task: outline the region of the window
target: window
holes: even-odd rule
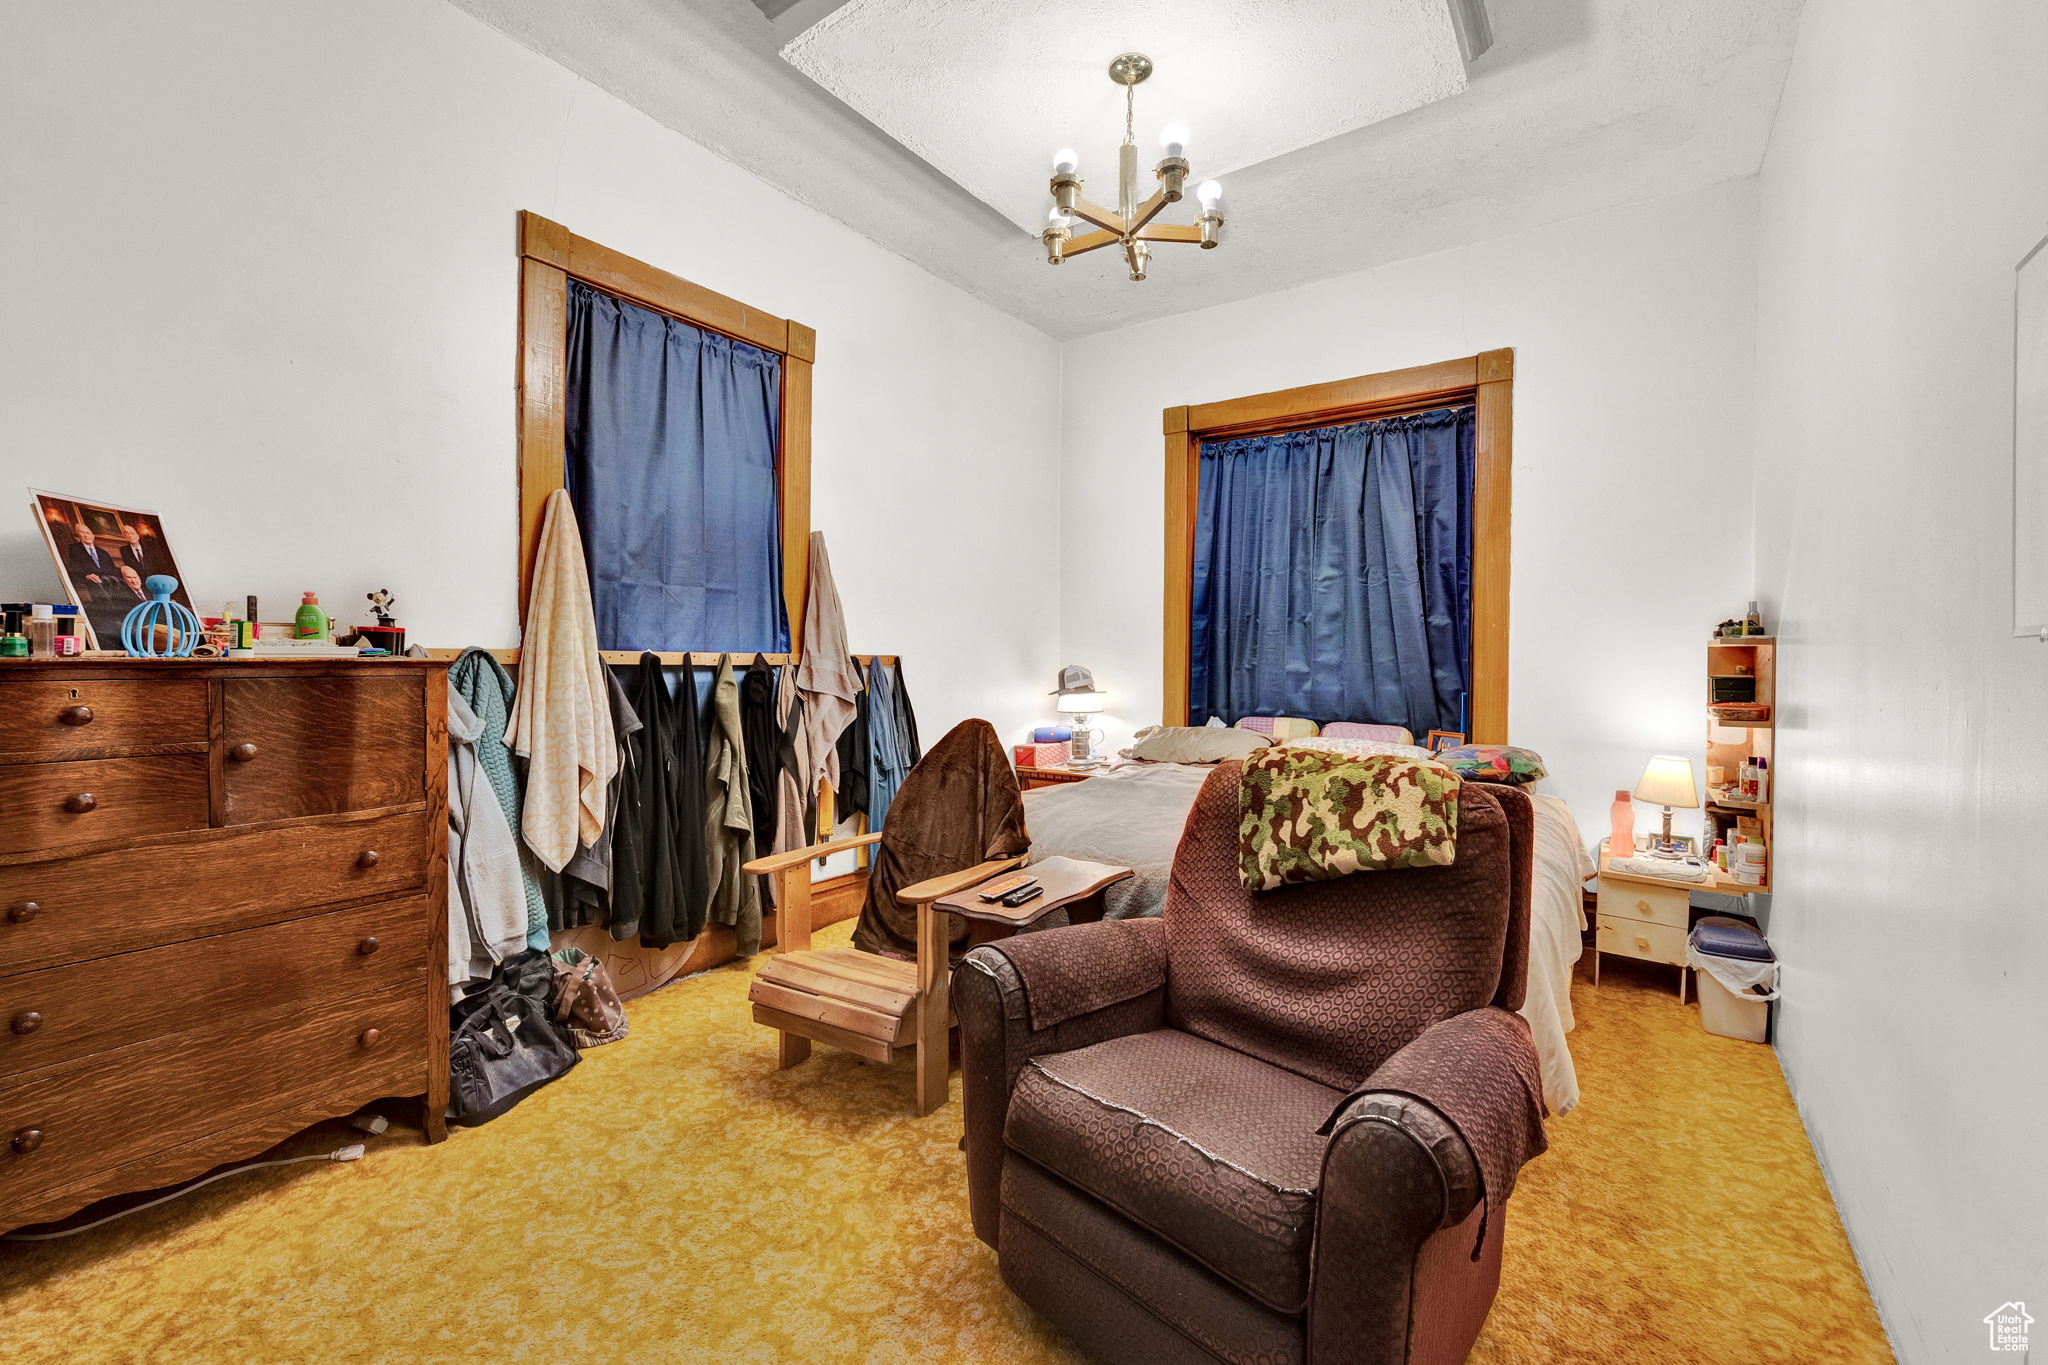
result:
[[[1164,721],[1183,725],[1190,717],[1197,535],[1201,522],[1202,449],[1239,438],[1294,432],[1470,405],[1472,412],[1469,735],[1474,742],[1504,742],[1507,731],[1507,659],[1512,351],[1499,350],[1436,365],[1165,411],[1166,511]],[[1380,719],[1363,715],[1320,719]]]
[[[710,548],[705,559],[735,574],[779,574],[782,618],[791,652],[798,648],[808,563],[811,386],[816,337],[811,328],[770,315],[589,241],[533,213],[520,214],[521,308],[518,401],[520,506],[520,603],[524,612],[545,501],[554,490],[571,484],[583,520],[589,499],[625,496],[605,472],[579,463],[580,483],[570,478],[571,368],[587,382],[596,371],[571,365],[571,322],[578,316],[609,327],[657,331],[653,355],[667,350],[680,357],[716,356],[729,383],[756,386],[733,401],[772,408],[773,492],[777,545]],[[716,601],[695,600],[688,584],[635,582],[632,591],[650,599],[637,605],[614,602],[614,629],[632,632],[656,613],[662,593],[684,633],[744,619],[744,638],[660,641],[684,650],[752,652],[766,642],[760,611],[723,612]],[[613,636],[603,639],[609,660],[629,661],[654,642]],[[586,524],[586,548],[593,554],[627,553]],[[608,562],[594,567],[593,590],[601,595],[600,578],[630,576],[626,569]],[[717,598],[722,586],[713,581],[699,597]],[[767,444],[745,457],[768,459]],[[660,558],[661,547],[644,548],[648,559]]]

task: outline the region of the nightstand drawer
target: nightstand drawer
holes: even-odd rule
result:
[[[1605,913],[1599,916],[1597,935],[1598,951],[1672,965],[1684,965],[1687,934],[1685,929],[1669,925],[1615,917]]]
[[[1681,886],[1663,887],[1604,877],[1597,903],[1600,915],[1641,921],[1676,928],[1682,933],[1689,930],[1690,888]]]

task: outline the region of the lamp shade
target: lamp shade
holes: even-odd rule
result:
[[[1055,708],[1062,713],[1073,714],[1091,714],[1101,712],[1104,708],[1104,693],[1092,690],[1084,692],[1064,692],[1058,695]]]
[[[1680,808],[1696,808],[1700,805],[1691,761],[1688,757],[1660,755],[1652,758],[1634,792],[1635,798],[1657,806]]]

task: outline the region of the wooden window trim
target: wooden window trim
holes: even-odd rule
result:
[[[783,663],[799,652],[808,574],[812,392],[817,333],[809,326],[768,314],[584,238],[530,211],[519,213],[520,309],[517,391],[518,480],[520,497],[519,602],[523,622],[546,499],[564,485],[568,301],[568,281],[572,278],[702,328],[741,340],[782,357],[777,473],[784,595],[790,635],[790,654],[768,656],[770,662]],[[607,662],[634,662],[641,651],[604,651]],[[662,653],[663,662],[681,663],[691,655]],[[696,654],[696,661],[716,661],[716,653]]]
[[[1184,725],[1189,716],[1193,577],[1200,449],[1202,441],[1336,424],[1468,402],[1475,406],[1475,486],[1472,607],[1471,743],[1506,743],[1508,731],[1508,676],[1513,350],[1499,349],[1441,363],[1197,405],[1164,409],[1165,491],[1164,724]]]

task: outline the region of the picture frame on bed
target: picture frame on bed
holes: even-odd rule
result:
[[[1462,733],[1437,730],[1432,730],[1427,733],[1425,747],[1432,756],[1465,745],[1465,737]]]

